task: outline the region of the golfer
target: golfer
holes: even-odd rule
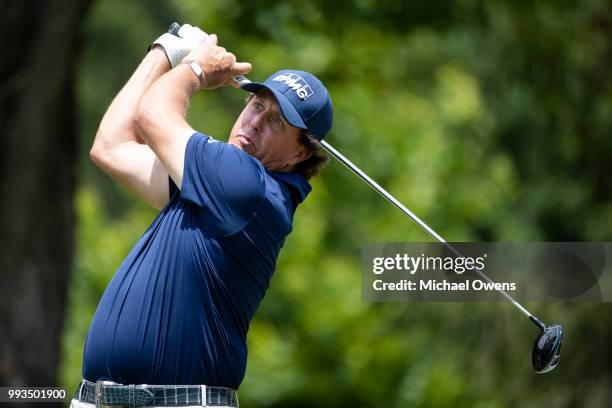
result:
[[[147,202],[161,210],[123,262],[103,294],[90,327],[84,348],[83,377],[72,401],[72,407],[91,407],[95,405],[143,406],[238,406],[236,391],[244,377],[247,356],[246,339],[249,324],[268,287],[280,251],[292,227],[294,212],[311,190],[308,179],[316,175],[327,159],[319,144],[332,125],[332,104],[325,86],[311,73],[293,70],[280,70],[262,83],[251,83],[241,86],[250,94],[225,143],[195,131],[185,119],[190,99],[196,92],[235,84],[233,77],[251,72],[251,64],[237,61],[234,55],[218,45],[216,36],[184,24],[177,35],[165,34],[159,37],[125,86],[113,100],[101,122],[90,155],[99,168]]]

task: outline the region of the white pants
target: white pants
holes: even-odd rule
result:
[[[72,399],[71,403],[70,408],[95,408],[95,404],[92,404],[76,400],[77,399]],[[196,406],[184,406],[181,408],[203,408],[201,407],[203,406],[200,405]],[[224,406],[217,406],[214,408],[228,408],[230,407]],[[150,407],[153,408],[168,408],[166,407]]]

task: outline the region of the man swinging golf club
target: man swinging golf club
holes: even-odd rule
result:
[[[180,28],[178,37],[167,33],[158,38],[136,71],[110,105],[101,122],[90,156],[98,167],[147,202],[161,210],[114,275],[102,297],[92,321],[84,349],[83,376],[71,405],[76,408],[94,405],[157,406],[237,406],[236,390],[242,381],[246,366],[246,335],[250,321],[269,284],[280,249],[291,230],[294,211],[312,189],[307,180],[316,175],[327,159],[319,143],[331,128],[333,107],[327,89],[313,74],[288,69],[275,73],[263,83],[248,83],[241,87],[252,94],[231,130],[227,143],[219,142],[192,129],[185,119],[190,98],[200,90],[209,90],[226,85],[238,86],[232,78],[250,72],[251,64],[236,61],[235,56],[217,44],[217,38],[187,24]]]

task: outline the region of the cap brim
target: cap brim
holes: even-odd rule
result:
[[[307,129],[307,126],[292,103],[280,92],[265,85],[266,84],[251,82],[241,86],[241,89],[254,93],[260,90],[265,89],[271,92],[275,97],[279,105],[281,112],[288,123],[293,126],[302,129]]]

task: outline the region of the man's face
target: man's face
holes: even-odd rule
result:
[[[306,159],[308,155],[299,141],[299,137],[301,130],[287,123],[273,94],[265,89],[257,93],[248,103],[243,110],[234,125],[229,136],[228,143],[237,147],[261,161],[263,165],[272,171],[282,172],[291,171],[294,165]]]

